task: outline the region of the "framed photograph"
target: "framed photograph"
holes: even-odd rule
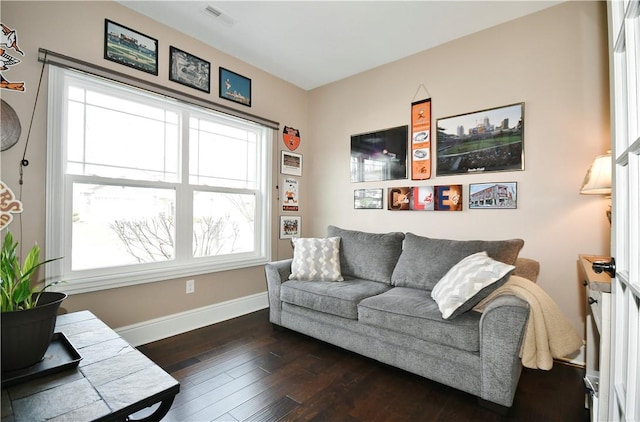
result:
[[[300,237],[301,233],[301,216],[280,216],[280,232],[279,239],[289,239],[295,237]]]
[[[517,182],[497,182],[495,183],[481,183],[469,185],[469,209],[517,209]]]
[[[383,188],[377,188],[373,189],[358,189],[354,190],[354,209],[383,209]]]
[[[437,143],[436,176],[490,172],[524,170],[524,102],[465,114],[437,119]]]
[[[284,174],[296,176],[302,176],[302,155],[300,154],[282,150],[281,153],[281,162],[280,173]]]
[[[251,79],[250,79],[221,67],[219,69],[219,97],[251,107]]]
[[[109,20],[105,18],[104,58],[111,61],[146,72],[158,76],[158,40]]]
[[[169,80],[173,81],[192,88],[208,93],[210,93],[210,62],[206,61],[170,45]]]
[[[299,211],[299,201],[298,180],[293,178],[283,178],[282,183],[281,195],[282,201],[282,211]]]

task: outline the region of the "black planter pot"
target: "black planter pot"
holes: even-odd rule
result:
[[[28,310],[23,310],[1,313],[1,354],[2,372],[5,373],[29,367],[41,361],[48,348],[53,336],[57,315],[60,305],[67,295],[60,292],[43,292],[36,307]]]

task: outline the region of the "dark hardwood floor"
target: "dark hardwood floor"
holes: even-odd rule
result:
[[[558,363],[549,371],[524,369],[513,406],[504,417],[478,405],[476,397],[288,330],[274,330],[268,320],[268,310],[263,310],[241,317],[139,347],[141,351],[181,382],[181,390],[164,421],[365,421],[369,422],[390,421],[589,421],[584,405],[583,369]]]

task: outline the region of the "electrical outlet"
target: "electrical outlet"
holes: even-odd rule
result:
[[[195,280],[191,279],[186,281],[186,294],[190,294],[195,292]]]

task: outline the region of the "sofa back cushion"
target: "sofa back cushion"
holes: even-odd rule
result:
[[[383,282],[391,285],[391,277],[399,257],[402,252],[402,245],[405,233],[395,232],[380,234],[343,229],[335,226],[329,226],[327,231],[328,237],[341,237],[340,252],[340,258],[341,272],[343,276]]]
[[[509,265],[514,265],[520,251],[524,244],[524,240],[518,239],[495,241],[483,241],[479,240],[463,241],[429,238],[407,233],[405,237],[403,250],[392,276],[392,284],[401,287],[408,287],[432,290],[436,284],[450,269],[464,258],[478,252],[486,251],[489,257]]]

